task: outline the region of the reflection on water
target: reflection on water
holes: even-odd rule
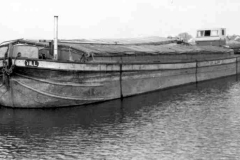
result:
[[[235,76],[207,82],[184,86],[173,89],[166,90],[118,100],[97,104],[80,107],[56,109],[52,110],[26,110],[0,108],[0,159],[110,159],[178,159],[182,160],[191,159],[201,160],[218,159],[227,159],[236,160],[240,158],[240,81],[236,80]]]

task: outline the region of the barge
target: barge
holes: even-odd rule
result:
[[[126,97],[171,87],[213,79],[240,73],[240,57],[236,56],[231,48],[223,48],[224,42],[211,44],[212,45],[206,45],[209,39],[205,39],[204,45],[190,45],[171,39],[162,40],[155,38],[150,41],[126,42],[99,43],[72,41],[60,41],[56,38],[54,42],[50,41],[37,41],[21,39],[5,42],[0,45],[0,66],[2,69],[2,78],[0,78],[0,105],[15,108],[51,108],[75,106],[104,101]]]

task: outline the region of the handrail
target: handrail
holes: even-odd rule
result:
[[[6,42],[14,42],[15,40],[15,42],[23,39],[22,37],[21,39],[17,39],[13,40],[3,41],[4,42],[0,43],[0,46],[4,43],[8,43],[6,44],[3,45],[8,45],[9,43]]]

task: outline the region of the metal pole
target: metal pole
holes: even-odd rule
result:
[[[54,60],[58,60],[58,16],[54,16]]]

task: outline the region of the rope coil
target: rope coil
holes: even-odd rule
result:
[[[9,84],[10,84],[9,80],[10,76],[13,72],[14,69],[16,65],[15,66],[17,58],[21,56],[21,55],[19,52],[18,54],[15,58],[14,60],[14,64],[11,65],[10,61],[13,59],[9,58],[7,62],[6,56],[3,61],[2,75],[3,74],[2,78],[3,76],[2,82],[3,80],[2,85],[4,85],[4,83],[7,87],[8,88],[9,88]],[[10,64],[10,68],[9,66]]]

